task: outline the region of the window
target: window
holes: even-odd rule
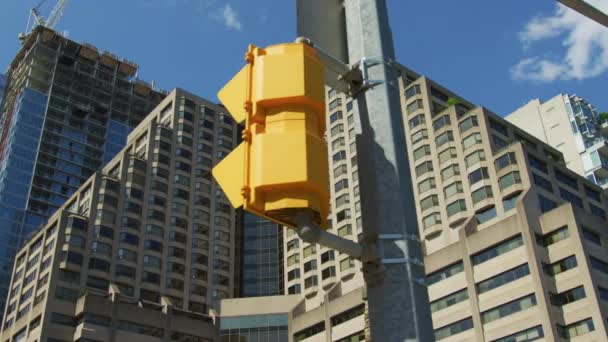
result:
[[[605,262],[599,259],[592,256],[591,255],[590,260],[592,268],[601,272],[608,274],[608,263]]]
[[[347,159],[346,152],[344,151],[340,151],[336,153],[332,156],[332,159],[335,164],[336,163],[340,161],[345,160]]]
[[[504,272],[482,281],[477,284],[476,287],[479,294],[481,294],[497,288],[522,278],[528,276],[530,272],[528,264],[524,264]]]
[[[444,190],[445,197],[446,199],[452,196],[463,192],[463,188],[462,183],[463,182],[457,181],[445,187]]]
[[[315,270],[317,269],[317,265],[316,260],[311,260],[305,263],[304,264],[304,271],[305,273],[310,271]]]
[[[442,134],[438,136],[435,140],[437,147],[439,147],[449,142],[454,141],[453,135],[452,131],[447,131]]]
[[[340,237],[349,236],[352,234],[352,228],[350,224],[348,224],[344,226],[339,228],[337,232]]]
[[[438,205],[439,204],[437,195],[432,195],[422,199],[422,201],[420,203],[421,207],[421,211],[423,211]]]
[[[536,305],[537,304],[536,299],[534,294],[533,294],[523,297],[481,313],[481,318],[483,323],[485,324],[493,321],[527,309]]]
[[[438,341],[460,333],[469,330],[473,328],[473,322],[471,317],[465,319],[434,330],[435,340]]]
[[[287,258],[287,265],[290,266],[295,265],[293,264],[299,263],[299,254],[295,254],[290,256]]]
[[[413,117],[413,118],[409,120],[409,128],[412,129],[413,129],[425,123],[425,118],[424,114],[420,114]]]
[[[535,169],[543,173],[547,174],[548,172],[547,164],[543,161],[530,154],[528,154],[528,156],[529,164]]]
[[[426,129],[422,129],[413,134],[412,135],[412,144],[416,144],[418,142],[428,138],[428,133]]]
[[[516,158],[514,152],[510,152],[501,156],[496,159],[495,164],[497,171],[502,169],[512,164],[517,164]]]
[[[336,270],[334,266],[331,266],[323,270],[322,271],[322,280],[324,280],[331,277],[335,277],[336,275]]]
[[[543,213],[550,211],[557,207],[556,203],[553,201],[541,195],[538,195],[538,199],[540,211]]]
[[[506,336],[493,341],[491,342],[529,342],[537,340],[544,337],[544,333],[541,325],[535,327],[524,330],[511,335]]]
[[[582,235],[584,239],[600,246],[602,245],[600,235],[597,233],[584,227],[582,229]]]
[[[429,178],[419,183],[418,186],[419,193],[423,193],[429,190],[436,188],[435,178]]]
[[[307,289],[313,286],[317,286],[318,284],[318,279],[316,275],[314,275],[305,279],[304,283],[305,287],[305,289]]]
[[[478,265],[499,256],[517,248],[523,245],[523,239],[521,235],[502,242],[498,244],[480,252],[472,256],[473,265]]]
[[[479,133],[474,133],[466,137],[462,140],[463,149],[466,149],[476,144],[478,144],[482,142],[481,134]]]
[[[465,211],[466,211],[466,204],[465,200],[461,199],[448,204],[447,209],[447,213],[448,217],[450,217],[460,212]]]
[[[294,280],[295,279],[299,279],[300,277],[300,271],[299,267],[288,272],[288,281]]]
[[[563,226],[553,231],[541,236],[537,235],[536,238],[536,242],[543,247],[547,247],[558,242],[568,238],[570,236],[568,226]]]
[[[473,185],[480,181],[484,179],[488,179],[489,177],[488,169],[485,167],[481,167],[470,173],[469,172],[468,178],[471,186],[472,185]]]
[[[462,133],[473,127],[477,127],[479,124],[476,116],[470,116],[470,117],[464,120],[459,123],[459,131]]]
[[[603,287],[598,287],[599,295],[600,299],[604,301],[608,301],[608,289],[602,288]]]
[[[350,209],[344,209],[336,214],[336,219],[338,223],[350,218],[351,216]]]
[[[508,136],[508,131],[506,126],[492,119],[489,120],[490,126],[491,128],[497,132],[505,136]]]
[[[515,184],[519,184],[521,183],[521,179],[520,174],[518,171],[512,171],[503,176],[499,178],[499,181],[500,189],[503,190]]]
[[[446,308],[464,301],[469,298],[468,293],[466,288],[459,291],[453,293],[441,298],[434,301],[430,303],[430,309],[432,313],[439,311]]]
[[[433,127],[436,132],[438,130],[445,126],[450,125],[451,123],[449,116],[450,115],[444,115],[440,117],[433,122]]]
[[[424,174],[428,172],[432,172],[433,170],[433,165],[432,161],[426,161],[421,164],[417,165],[415,171],[416,169],[416,175],[419,177]]]
[[[417,160],[422,158],[426,156],[431,154],[431,150],[430,145],[424,145],[419,148],[415,149],[413,154],[414,156],[414,160]]]
[[[545,190],[550,191],[548,192],[553,192],[552,183],[548,180],[543,177],[540,176],[535,173],[533,173],[533,181],[535,185],[537,185]]]
[[[585,185],[584,188],[585,193],[587,196],[588,197],[598,202],[601,202],[600,192],[596,190],[592,189]]]
[[[353,319],[355,318],[363,315],[365,310],[365,306],[366,305],[362,304],[347,310],[338,314],[333,316],[330,318],[331,326],[336,326]]]
[[[566,190],[560,187],[559,190],[561,198],[571,203],[577,207],[582,208],[583,208],[583,204],[582,199],[569,191]]]
[[[354,267],[354,260],[351,258],[349,257],[340,261],[340,271],[343,272],[348,270]]]
[[[590,210],[592,214],[601,218],[604,220],[606,220],[606,215],[604,210],[590,203],[589,204]]]
[[[491,206],[491,207],[478,211],[475,213],[476,219],[478,224],[482,224],[496,217],[497,215],[496,209],[495,206]]]
[[[566,185],[570,186],[571,188],[578,189],[578,184],[575,178],[567,175],[559,170],[555,169],[555,175],[556,179]]]
[[[331,136],[334,137],[339,134],[343,133],[344,131],[344,126],[343,124],[339,124],[331,128]]]
[[[457,157],[456,147],[451,147],[439,153],[439,163],[441,164],[449,160]]]
[[[577,262],[576,257],[573,255],[555,262],[552,264],[543,264],[543,271],[547,274],[553,276],[561,273],[571,269],[577,267]]]
[[[325,323],[324,321],[304,329],[294,334],[293,338],[295,342],[298,342],[325,331]]]
[[[482,150],[478,150],[470,154],[465,157],[465,163],[467,167],[469,167],[481,161],[485,161],[486,160],[485,156],[485,152]]]
[[[120,320],[117,325],[117,329],[123,331],[132,332],[138,334],[146,335],[150,336],[159,337],[159,338],[163,336],[163,329],[141,324]]]
[[[332,124],[338,120],[339,120],[343,119],[343,115],[342,111],[336,111],[336,112],[330,115],[330,124]]]
[[[550,293],[550,302],[554,305],[560,307],[578,300],[585,298],[586,296],[583,286],[580,286],[567,290],[561,293],[557,294]]]
[[[418,110],[423,108],[423,101],[420,99],[413,101],[406,106],[407,113],[410,114]]]
[[[425,229],[441,223],[441,216],[439,213],[435,212],[423,218],[423,225]]]
[[[569,339],[586,334],[595,330],[592,318],[588,318],[565,326],[561,325],[557,325],[559,335],[565,339]]]
[[[304,258],[305,258],[316,253],[316,249],[315,245],[308,245],[310,246],[306,246],[303,250],[303,254]]]
[[[335,150],[345,146],[346,145],[344,137],[340,137],[332,141],[332,150]]]
[[[406,98],[409,99],[414,96],[421,93],[420,85],[416,84],[417,85],[413,85],[407,89],[405,91]]]
[[[454,275],[460,273],[464,271],[464,266],[462,261],[457,262],[457,263],[447,266],[432,273],[427,276],[426,279],[427,286],[429,286]]]
[[[334,188],[335,186],[335,191],[336,193],[344,189],[347,189],[348,187],[348,179],[342,179],[335,183]]]
[[[485,186],[473,192],[472,193],[472,198],[473,204],[475,204],[483,200],[490,198],[492,198],[493,195],[491,186]]]
[[[444,168],[441,172],[441,176],[443,181],[444,181],[454,176],[460,175],[460,170],[458,164],[454,164]]]
[[[500,150],[508,146],[509,145],[508,142],[499,137],[495,135],[491,135],[492,142],[496,149],[499,150]]]

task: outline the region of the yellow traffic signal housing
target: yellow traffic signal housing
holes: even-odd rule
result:
[[[315,223],[326,229],[329,201],[327,145],[323,137],[325,130],[325,109],[324,68],[314,48],[300,43],[290,43],[261,48],[250,46],[246,56],[247,65],[219,92],[218,97],[238,123],[245,122],[242,143],[212,170],[213,175],[226,194],[232,205],[290,227],[295,227],[294,216],[299,210],[313,210]]]

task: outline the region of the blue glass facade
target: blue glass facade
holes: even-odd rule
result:
[[[0,163],[0,281],[0,294],[6,293],[13,265],[13,258],[17,251],[25,232],[23,231],[26,220],[26,206],[32,180],[37,152],[40,140],[47,100],[47,96],[26,87],[16,100],[12,114],[5,123],[7,127],[7,136],[5,142],[2,159]]]
[[[39,25],[29,36],[7,72],[6,95],[0,105],[0,197],[0,306],[4,308],[4,301],[16,251],[94,172],[98,170],[124,146],[128,134],[166,95],[155,91],[147,84],[134,78],[137,71],[136,65],[106,53],[99,53],[93,46],[83,46]]]
[[[284,286],[283,267],[283,254],[282,227],[277,224],[245,212],[244,217],[241,252],[242,256],[241,297],[252,297],[263,296],[282,295]]]
[[[6,84],[6,77],[4,74],[0,74],[0,104],[1,104],[4,93],[5,88]]]
[[[127,125],[115,120],[110,119],[108,123],[108,128],[106,136],[104,149],[103,160],[103,165],[107,164],[125,145],[127,141],[128,135],[133,129]]]
[[[288,334],[288,314],[269,314],[267,315],[257,315],[234,317],[224,317],[220,319],[220,334],[222,342],[241,342],[245,341],[266,342],[285,342],[289,341]]]

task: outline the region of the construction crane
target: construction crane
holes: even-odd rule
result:
[[[568,7],[606,27],[608,27],[608,14],[603,12],[585,1],[581,0],[558,0],[559,2]]]
[[[46,19],[41,15],[40,10],[42,6],[48,0],[42,0],[38,5],[30,10],[30,14],[27,25],[26,29],[26,33],[20,33],[19,38],[22,42],[26,39],[30,32],[37,26],[44,26],[48,28],[53,29],[61,18],[70,0],[58,0],[57,2]]]

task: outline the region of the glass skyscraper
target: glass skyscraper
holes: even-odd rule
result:
[[[6,83],[6,77],[4,74],[0,74],[0,102],[1,104],[2,100]]]
[[[279,225],[249,213],[245,213],[243,221],[241,254],[242,258],[241,268],[242,272],[240,297],[251,297],[281,295],[284,291],[283,262],[283,228]]]
[[[136,78],[137,65],[106,52],[101,52],[91,45],[74,42],[47,28],[37,27],[27,38],[8,69],[6,76],[6,87],[0,108],[0,296],[3,307],[15,253],[25,240],[43,224],[85,180],[114,156],[123,146],[129,133],[166,95]]]

